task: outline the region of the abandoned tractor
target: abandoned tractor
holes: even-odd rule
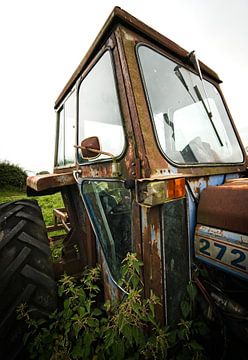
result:
[[[180,306],[187,285],[193,278],[201,294],[200,311],[210,317],[218,312],[228,337],[236,337],[240,347],[248,341],[247,315],[248,311],[248,217],[246,209],[248,201],[247,156],[221,91],[219,75],[197,60],[194,51],[190,53],[119,8],[115,8],[88,52],[68,82],[56,101],[57,127],[54,173],[48,175],[29,177],[27,181],[27,194],[32,195],[41,195],[61,192],[69,222],[69,231],[64,240],[63,260],[53,266],[56,272],[77,273],[85,267],[101,263],[104,298],[122,297],[122,290],[118,285],[121,263],[128,252],[135,252],[144,264],[143,274],[144,294],[148,296],[151,290],[160,298],[162,306],[158,314],[158,320],[166,324],[174,324],[180,318]],[[1,290],[25,281],[25,290],[46,292],[47,306],[53,307],[54,284],[47,266],[34,270],[24,259],[25,267],[16,266],[17,276],[12,278],[9,262],[25,257],[32,262],[40,264],[36,259],[37,253],[26,250],[27,244],[40,249],[42,260],[47,254],[41,222],[36,205],[29,201],[0,205],[1,228],[0,243],[1,253]],[[15,305],[16,293],[10,303],[1,304],[1,325],[5,322],[6,307]],[[24,287],[20,286],[19,292],[22,297]],[[15,241],[11,246],[9,239],[14,237]]]

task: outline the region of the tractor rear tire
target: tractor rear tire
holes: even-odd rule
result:
[[[56,309],[56,300],[57,294],[56,283],[54,279],[52,264],[50,258],[50,251],[46,229],[40,208],[35,200],[28,200],[24,199],[8,203],[0,204],[0,359],[9,360],[27,358],[23,353],[25,351],[23,343],[23,336],[25,332],[25,322],[17,320],[17,308],[22,304],[26,304],[31,316],[37,319],[47,317],[50,313]]]

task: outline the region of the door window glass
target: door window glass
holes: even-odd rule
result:
[[[79,144],[84,139],[88,137],[95,136],[99,138],[102,150],[117,156],[121,154],[124,148],[125,141],[119,104],[116,87],[113,69],[110,52],[106,51],[82,82],[79,89]],[[97,159],[105,158],[108,156],[102,155]],[[83,161],[80,157],[79,162]]]
[[[94,229],[96,235],[101,245],[107,262],[111,272],[117,281],[120,275],[121,262],[126,257],[127,253],[132,251],[131,230],[131,192],[124,187],[124,183],[119,181],[98,181],[88,180],[83,182],[82,187],[82,192]]]

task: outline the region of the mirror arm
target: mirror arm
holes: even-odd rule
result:
[[[116,157],[112,154],[108,152],[106,152],[99,150],[94,149],[89,147],[85,147],[78,145],[74,145],[75,148],[78,148],[82,150],[88,150],[98,154],[101,154],[106,155],[112,158],[113,163],[112,164],[112,170],[113,176],[120,176],[121,172],[120,170],[119,163],[117,163]]]
[[[75,148],[80,148],[82,150],[88,150],[97,154],[102,154],[110,157],[114,160],[115,160],[115,156],[112,154],[108,152],[106,152],[99,150],[88,147],[84,147],[79,145],[74,145]]]

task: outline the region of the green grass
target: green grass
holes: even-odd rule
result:
[[[10,186],[6,187],[0,189],[0,203],[2,203],[10,201],[14,201],[22,198],[26,198],[27,197],[25,192],[14,187]]]
[[[38,202],[40,207],[41,207],[46,225],[52,225],[53,223],[53,209],[57,208],[61,208],[65,205],[63,205],[63,201],[60,193],[57,193],[53,195],[49,195],[35,198]]]

